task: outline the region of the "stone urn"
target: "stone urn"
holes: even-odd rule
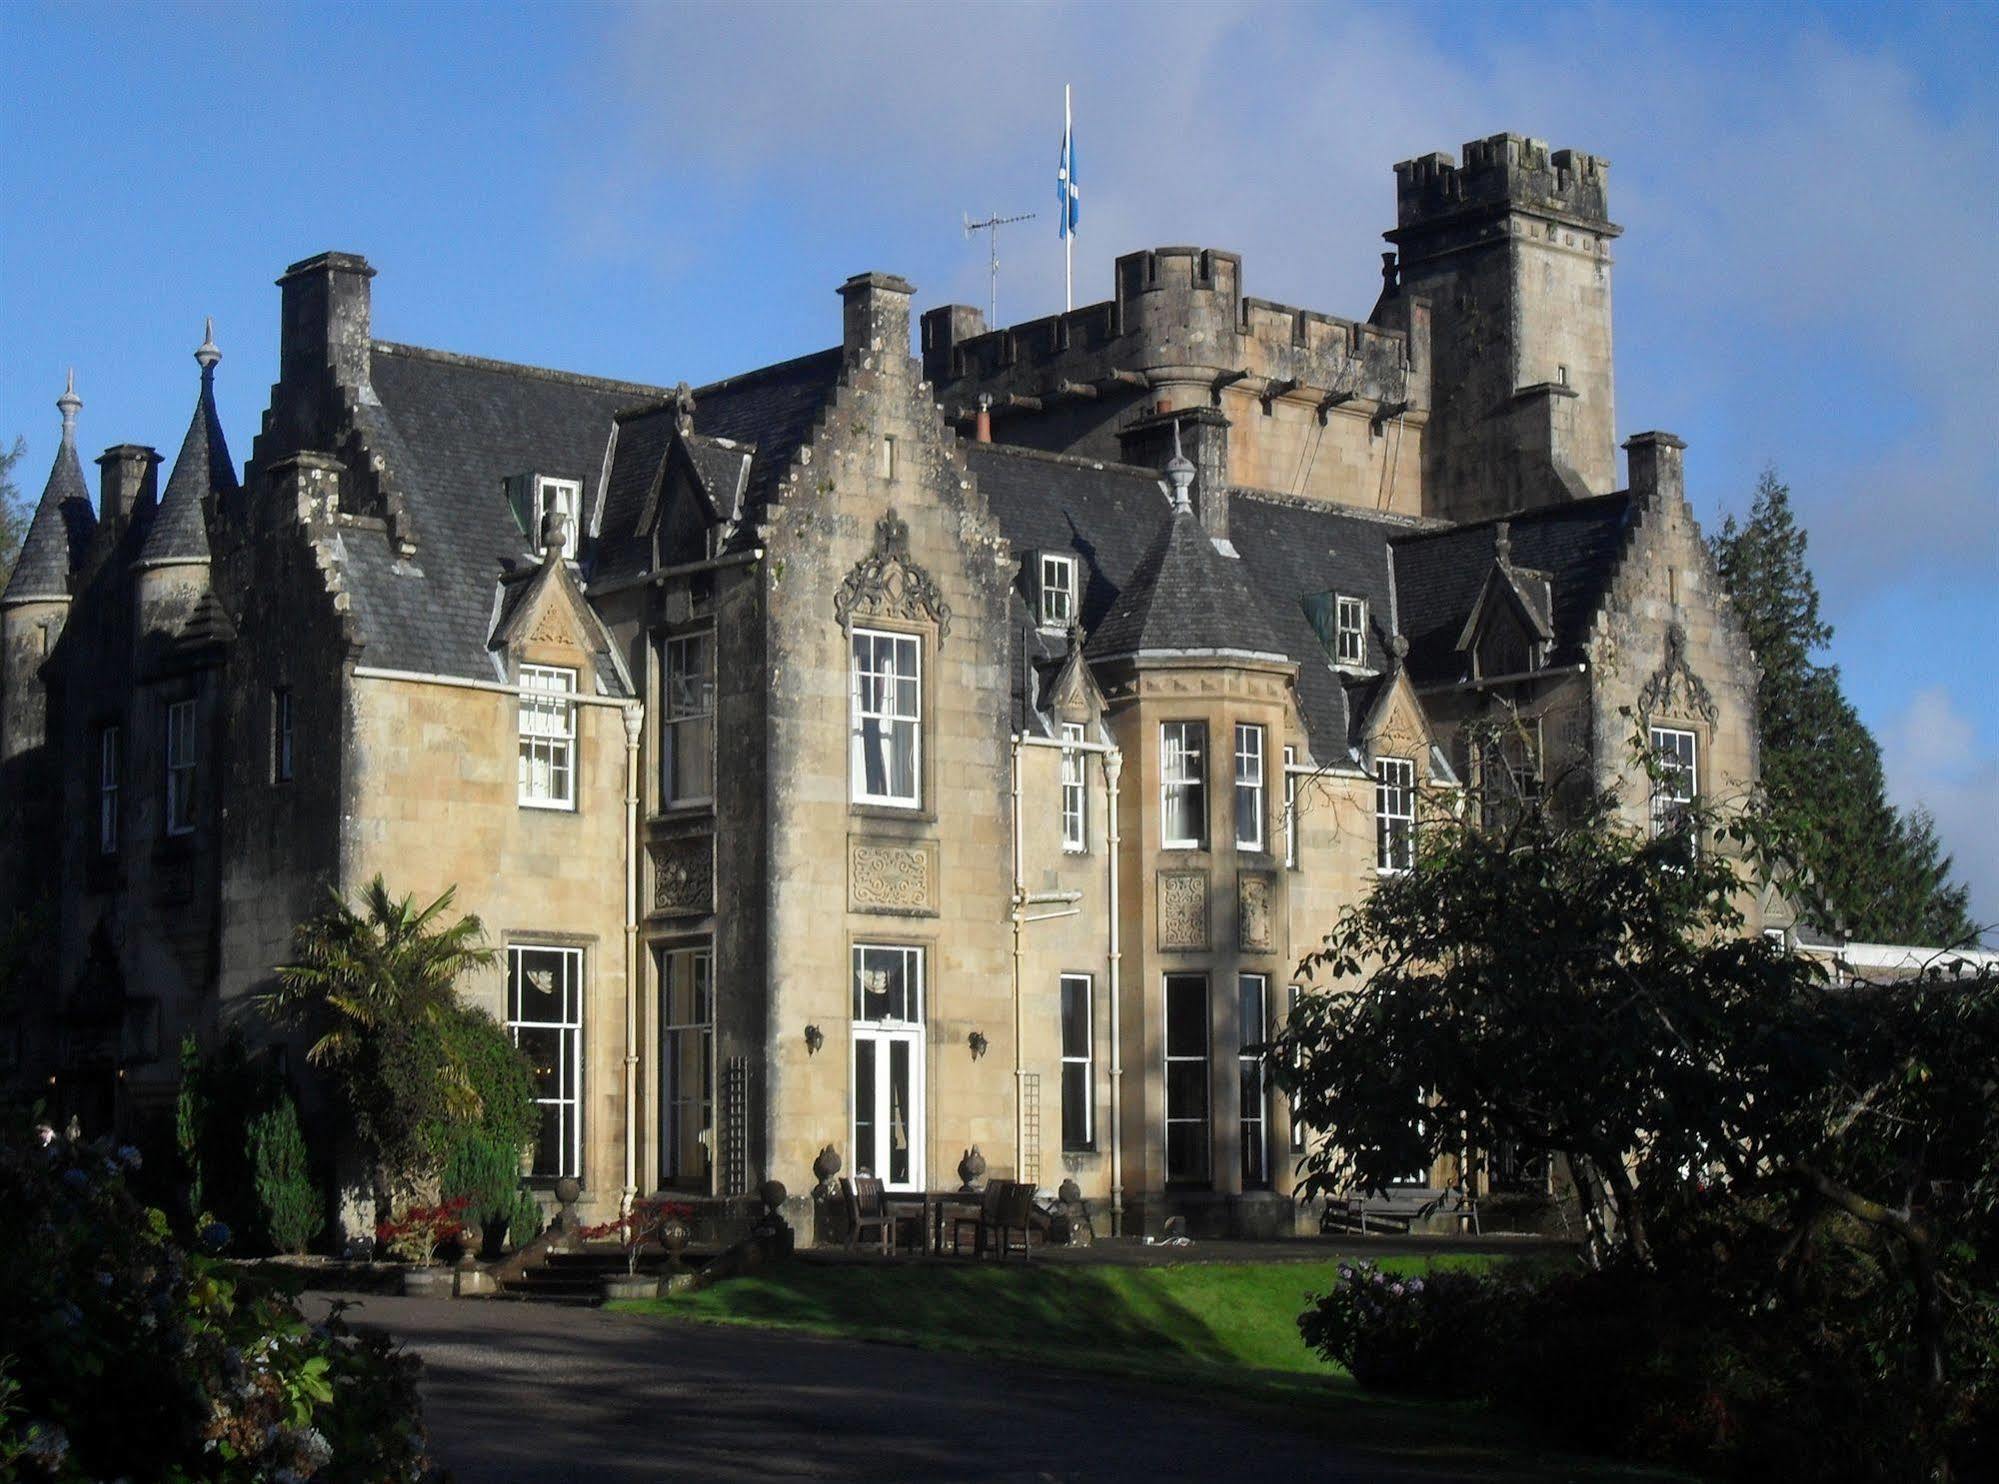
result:
[[[456,1274],[454,1268],[438,1265],[407,1267],[403,1273],[403,1292],[406,1296],[428,1298],[452,1298],[456,1288]]]
[[[658,1240],[667,1255],[670,1270],[677,1272],[683,1268],[682,1256],[691,1239],[691,1230],[687,1222],[674,1216],[661,1224],[657,1234]]]
[[[617,1273],[604,1274],[602,1281],[603,1294],[606,1301],[652,1299],[658,1297],[660,1282],[658,1275]]]
[[[961,1180],[961,1191],[972,1192],[978,1188],[978,1182],[985,1177],[988,1167],[987,1162],[977,1146],[972,1146],[963,1155],[957,1165],[957,1172]]]
[[[518,1172],[521,1178],[526,1179],[532,1175],[536,1153],[536,1143],[531,1140],[522,1144],[518,1157]]]
[[[817,1183],[815,1194],[823,1197],[830,1196],[834,1189],[837,1175],[842,1166],[841,1156],[832,1145],[828,1144],[821,1149],[812,1162],[811,1169]]]

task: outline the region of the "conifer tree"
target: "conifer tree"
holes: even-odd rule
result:
[[[1958,945],[1972,937],[1966,889],[1954,881],[1927,814],[1902,815],[1888,800],[1879,746],[1841,690],[1838,667],[1814,659],[1828,647],[1834,631],[1821,615],[1819,591],[1805,559],[1808,537],[1794,516],[1788,486],[1766,469],[1747,519],[1726,518],[1710,549],[1763,671],[1759,691],[1762,778],[1774,820],[1792,840],[1805,880],[1796,884],[1821,927],[1840,929],[1856,940]]]

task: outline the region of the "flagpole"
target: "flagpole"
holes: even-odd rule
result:
[[[1063,232],[1065,255],[1065,312],[1073,311],[1073,228]],[[1065,115],[1064,136],[1065,144],[1072,139],[1072,127],[1070,86],[1065,83]],[[1069,199],[1064,199],[1063,206],[1065,228],[1070,210]],[[1073,180],[1069,184],[1069,190],[1073,192]]]

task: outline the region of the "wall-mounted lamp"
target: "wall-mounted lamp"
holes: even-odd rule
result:
[[[987,1038],[981,1031],[973,1030],[968,1037],[968,1043],[974,1060],[982,1058],[989,1049],[989,1043]]]
[[[808,1024],[803,1032],[809,1055],[816,1054],[823,1046],[825,1042],[825,1036],[822,1030],[815,1024]]]

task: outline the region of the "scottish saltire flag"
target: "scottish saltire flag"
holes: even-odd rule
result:
[[[1058,234],[1064,238],[1071,236],[1078,227],[1080,204],[1080,187],[1078,183],[1074,142],[1065,97],[1065,126],[1062,138],[1061,155],[1058,171]]]

